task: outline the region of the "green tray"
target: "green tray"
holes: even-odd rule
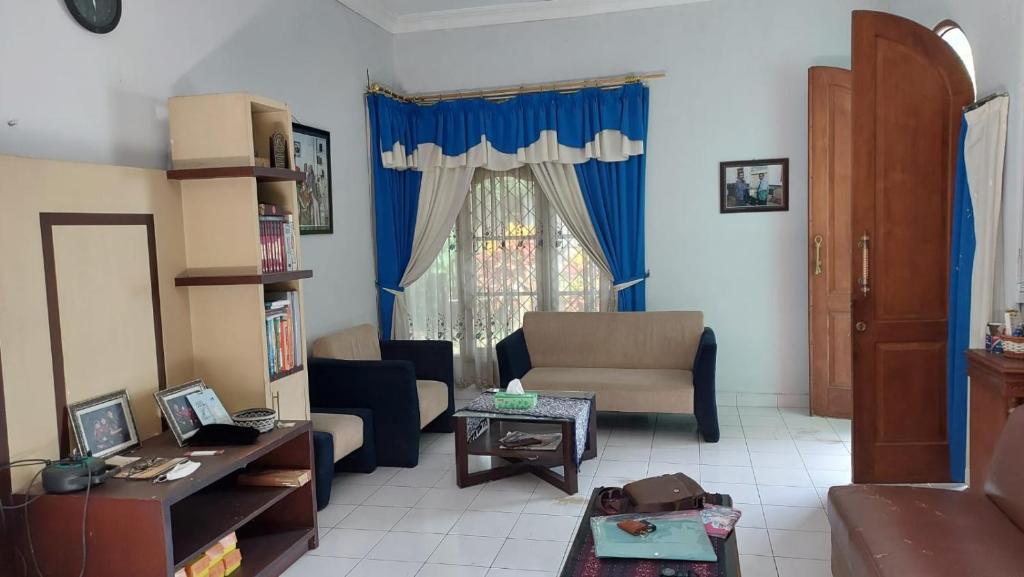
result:
[[[495,394],[495,408],[503,410],[529,410],[536,406],[538,398],[538,393],[532,392],[527,392],[523,394],[512,394],[500,391]]]

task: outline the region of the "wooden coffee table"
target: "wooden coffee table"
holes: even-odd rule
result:
[[[576,453],[575,420],[569,419],[510,413],[496,413],[462,410],[455,412],[455,452],[457,468],[457,485],[463,488],[524,473],[531,473],[571,495],[578,492],[578,468],[575,457]],[[548,432],[560,432],[562,436],[561,446],[552,451],[538,451],[526,449],[501,449],[499,440],[504,433],[512,429],[532,433]],[[595,392],[541,392],[541,397],[558,397],[590,400],[587,439],[583,455],[584,460],[593,459],[597,453],[596,431]],[[509,463],[478,472],[469,472],[469,455],[497,457]],[[472,442],[468,441],[467,422],[471,418],[484,418],[490,421],[488,430]],[[562,465],[564,473],[560,475],[551,469]]]
[[[726,539],[710,538],[718,558],[716,563],[657,560],[625,559],[615,558],[600,559],[595,556],[590,518],[601,515],[598,505],[598,498],[601,488],[594,488],[582,521],[578,527],[565,562],[560,573],[560,577],[659,577],[664,569],[671,569],[677,577],[685,577],[689,574],[699,577],[740,577],[739,556],[735,529]],[[710,502],[731,507],[732,499],[727,495],[711,495]]]

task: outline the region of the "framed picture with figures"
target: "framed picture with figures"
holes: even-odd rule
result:
[[[720,162],[720,213],[731,213],[789,211],[789,158]]]
[[[333,234],[332,180],[331,175],[330,138],[329,132],[293,122],[294,168],[305,173],[305,181],[298,184],[299,225],[301,234]]]

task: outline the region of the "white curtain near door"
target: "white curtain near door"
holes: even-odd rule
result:
[[[983,348],[987,323],[998,318],[993,309],[998,236],[1002,198],[1009,97],[1003,96],[965,114],[968,129],[964,146],[964,159],[974,215],[976,243],[972,280],[970,348]]]
[[[394,292],[395,302],[393,313],[392,339],[411,339],[410,327],[406,321],[409,315],[404,290],[423,275],[432,264],[448,238],[466,197],[474,171],[474,167],[460,166],[452,168],[431,168],[423,172],[418,203],[411,257],[399,285],[402,290]]]
[[[579,183],[574,165],[549,162],[530,165],[539,186],[551,205],[590,258],[606,277],[610,279],[613,275],[593,226]],[[601,310],[608,311],[617,310],[617,290],[607,290],[602,296]]]

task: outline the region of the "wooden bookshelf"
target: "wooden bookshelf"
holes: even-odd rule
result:
[[[244,267],[224,268],[191,269],[184,272],[175,279],[176,286],[184,287],[189,286],[217,286],[271,284],[281,283],[312,278],[313,270],[299,270],[269,273],[263,273],[253,269]]]
[[[305,180],[305,174],[301,171],[283,168],[278,168],[251,166],[232,166],[230,167],[217,167],[171,170],[167,171],[167,177],[171,180],[194,180],[228,178],[254,178],[259,182],[266,182],[289,181],[300,183]]]
[[[313,277],[313,271],[302,269],[298,225],[297,183],[305,178],[301,171],[256,166],[256,158],[270,158],[270,135],[280,131],[286,138],[289,163],[294,159],[290,109],[286,104],[244,93],[173,97],[168,102],[172,166],[167,178],[180,181],[186,244],[186,269],[175,278],[175,285],[188,292],[195,371],[215,391],[230,412],[253,407],[276,408],[281,419],[309,419],[305,340],[301,281]],[[301,333],[295,352],[295,368],[270,376],[268,368],[269,355],[266,330],[265,293],[271,291],[297,291],[299,314],[292,313]],[[295,230],[295,257],[299,270],[263,273],[258,205],[262,203],[277,205],[283,213],[293,215]]]

